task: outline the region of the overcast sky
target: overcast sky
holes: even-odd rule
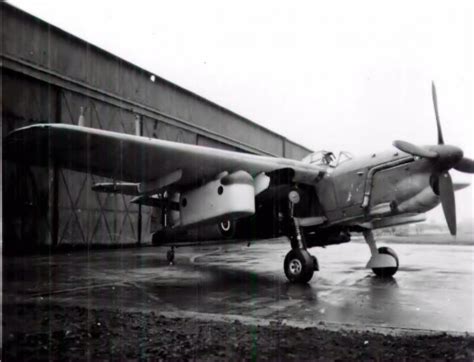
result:
[[[213,101],[312,149],[348,150],[357,155],[387,149],[396,138],[419,144],[436,144],[436,130],[431,94],[431,79],[436,82],[445,142],[460,146],[467,156],[474,157],[473,30],[474,6],[472,1],[297,1],[139,1],[57,1],[13,0],[13,4],[71,33]],[[472,187],[457,193],[458,219],[473,218],[474,193]],[[451,171],[454,180],[474,182],[470,176]],[[441,220],[442,211],[438,208],[430,213],[431,219]]]

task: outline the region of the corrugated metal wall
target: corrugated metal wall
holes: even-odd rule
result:
[[[77,123],[82,108],[86,124],[93,127],[127,133],[135,133],[135,119],[139,117],[144,135],[170,140],[254,153],[300,158],[308,154],[308,150],[238,115],[158,77],[154,81],[150,81],[150,73],[6,4],[1,4],[2,138],[12,130],[27,124],[42,122]],[[13,245],[20,249],[35,244],[122,244],[135,242],[139,239],[140,219],[143,219],[143,231],[146,236],[151,214],[145,207],[142,212],[124,196],[100,194],[91,191],[91,184],[102,180],[95,176],[59,169],[26,167],[3,162],[4,245]]]

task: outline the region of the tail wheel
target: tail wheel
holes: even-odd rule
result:
[[[314,273],[315,265],[315,259],[307,250],[303,249],[293,249],[288,252],[285,258],[284,263],[284,268],[285,274],[290,282],[299,283],[306,283],[310,281]]]
[[[397,255],[394,251],[394,250],[388,247],[379,247],[378,250],[379,254],[384,254],[392,256],[396,261],[396,267],[378,268],[372,268],[373,272],[378,276],[388,278],[386,277],[391,277],[397,272],[399,265],[399,260]]]

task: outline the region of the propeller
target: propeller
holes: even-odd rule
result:
[[[438,178],[438,182],[439,194],[443,210],[447,223],[451,235],[456,235],[456,211],[455,202],[454,189],[451,177],[448,171],[444,171]]]
[[[406,153],[421,157],[427,158],[434,159],[439,157],[438,153],[430,150],[423,147],[417,146],[411,143],[405,141],[397,140],[393,142],[393,145],[400,150]]]
[[[438,145],[440,145],[444,144],[444,141],[441,127],[438,109],[438,104],[437,99],[436,88],[434,83],[432,80],[432,96],[434,107],[435,114],[437,125],[438,141]]]
[[[442,207],[451,235],[456,235],[456,216],[454,190],[452,179],[448,171],[452,168],[465,173],[474,173],[474,160],[463,156],[463,152],[460,148],[449,145],[445,145],[439,116],[436,89],[434,82],[432,82],[432,96],[436,120],[438,141],[438,145],[428,146],[418,146],[408,142],[399,140],[394,141],[393,144],[397,149],[414,156],[431,159],[435,163],[437,171],[435,175]]]
[[[464,157],[453,167],[457,170],[461,172],[468,173],[474,173],[474,160]]]

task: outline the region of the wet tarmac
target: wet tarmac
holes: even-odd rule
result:
[[[343,245],[311,249],[318,259],[321,271],[316,273],[308,285],[294,285],[287,282],[281,265],[290,246],[284,238],[251,245],[238,245],[178,248],[176,265],[170,267],[166,261],[166,249],[153,247],[131,249],[78,252],[48,256],[12,257],[3,259],[3,303],[29,303],[48,304],[162,313],[166,315],[218,320],[236,320],[263,323],[280,321],[289,325],[314,326],[329,328],[372,329],[389,332],[432,331],[465,332],[474,333],[474,320],[473,307],[474,247],[465,245],[388,244],[398,253],[401,265],[395,277],[387,280],[378,278],[364,268],[369,256],[368,247],[363,243],[355,242]]]

